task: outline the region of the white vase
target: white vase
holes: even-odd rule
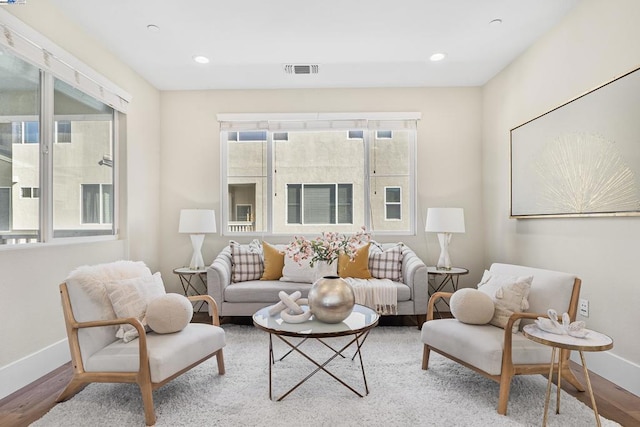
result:
[[[326,261],[317,261],[314,265],[315,272],[314,277],[315,277],[314,282],[323,277],[328,276],[335,276],[337,273],[337,261],[333,261],[331,264]]]

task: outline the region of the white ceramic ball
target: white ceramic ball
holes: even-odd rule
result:
[[[166,334],[180,331],[186,327],[192,319],[193,313],[193,307],[191,303],[185,296],[174,293],[169,293],[153,299],[148,305],[146,313],[146,320],[149,327],[155,332],[161,334]]]
[[[452,315],[461,322],[471,324],[486,324],[490,322],[494,314],[494,303],[490,296],[479,290],[471,288],[464,288],[456,291],[450,298],[450,307]]]

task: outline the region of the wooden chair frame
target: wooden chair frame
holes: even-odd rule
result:
[[[73,376],[66,388],[58,397],[56,402],[61,402],[70,398],[91,382],[116,383],[136,383],[140,387],[144,408],[146,424],[150,426],[155,424],[156,420],[152,392],[182,374],[215,355],[217,359],[218,373],[222,376],[225,372],[223,350],[221,349],[203,358],[179,371],[162,381],[157,383],[151,381],[146,332],[141,322],[136,318],[121,318],[109,320],[77,322],[73,313],[66,283],[61,283],[60,291],[72,362],[73,368]],[[111,326],[129,324],[135,327],[139,335],[139,357],[140,365],[138,372],[86,372],[84,368],[78,336],[79,329],[97,327]],[[217,305],[210,295],[188,296],[189,301],[204,301],[210,305],[212,313],[212,325],[220,326]]]
[[[512,328],[515,321],[519,319],[535,319],[548,316],[548,314],[517,312],[512,314],[504,330],[502,363],[500,375],[493,375],[486,372],[438,349],[425,344],[423,350],[422,369],[427,371],[430,351],[434,351],[482,375],[499,383],[500,387],[497,412],[502,415],[506,415],[508,403],[511,381],[514,375],[548,374],[550,370],[550,363],[540,364],[514,364],[512,358]],[[562,378],[567,381],[579,391],[583,392],[585,389],[570,369],[568,361],[570,354],[570,350],[561,350],[560,355],[562,359]],[[581,279],[575,278],[568,311],[571,321],[575,321],[581,284]],[[437,292],[430,297],[428,305],[427,321],[434,321],[434,311],[435,303],[440,299],[449,299],[453,293],[447,292]],[[554,363],[554,371],[557,372],[558,363]]]

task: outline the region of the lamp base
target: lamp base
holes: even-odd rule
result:
[[[450,258],[448,251],[448,247],[451,239],[451,233],[438,233],[438,239],[440,244],[441,250],[440,256],[437,263],[436,268],[439,270],[451,270],[452,266]]]
[[[195,270],[204,269],[204,263],[201,251],[204,239],[204,234],[190,234],[193,249],[193,253],[189,267],[190,269]]]

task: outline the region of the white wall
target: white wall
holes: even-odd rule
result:
[[[591,355],[587,361],[589,368],[640,396],[640,345],[637,329],[640,324],[640,289],[637,270],[640,236],[640,217],[509,220],[509,130],[539,115],[640,65],[640,27],[637,22],[640,11],[640,2],[633,0],[585,0],[578,5],[559,26],[545,36],[483,88],[483,161],[484,226],[486,230],[486,264],[493,262],[509,262],[575,273],[583,280],[581,297],[590,301],[590,316],[585,319],[588,327],[610,335],[615,341],[611,352]]]
[[[39,0],[24,5],[5,8],[9,12],[106,77],[132,95],[127,122],[128,139],[123,173],[128,174],[128,188],[123,189],[128,220],[123,223],[122,240],[83,244],[34,246],[18,248],[0,248],[0,371],[0,398],[25,385],[59,366],[66,361],[60,348],[64,349],[66,334],[57,286],[73,268],[81,265],[100,263],[129,257],[146,262],[152,270],[157,270],[159,262],[159,168],[160,160],[159,127],[160,93],[59,13],[47,0]]]
[[[461,285],[472,286],[479,282],[483,269],[483,235],[481,201],[480,141],[481,137],[481,90],[477,88],[407,88],[399,89],[254,90],[162,92],[161,131],[162,135],[161,220],[162,237],[161,269],[164,278],[176,267],[188,265],[191,252],[190,237],[176,233],[180,208],[212,208],[220,213],[220,161],[219,128],[216,118],[217,113],[296,112],[413,111],[423,113],[418,125],[418,156],[417,161],[418,215],[417,236],[379,239],[383,241],[402,241],[411,246],[428,264],[435,265],[439,254],[439,245],[435,235],[425,236],[424,227],[426,208],[438,206],[459,206],[465,209],[467,233],[452,237],[451,256],[454,264],[469,268],[472,272],[459,281]],[[218,235],[207,235],[203,249],[205,264],[210,263],[218,252],[228,243],[229,238]],[[173,289],[178,290],[178,281],[176,277],[173,281]],[[278,240],[266,238],[267,241],[282,242],[287,240]]]

